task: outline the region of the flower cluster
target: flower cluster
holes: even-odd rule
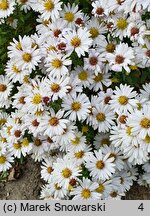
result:
[[[35,34],[15,37],[8,47],[8,60],[5,66],[4,74],[0,75],[0,173],[10,169],[17,157],[19,159],[30,155],[35,161],[41,162],[41,178],[46,181],[41,192],[41,199],[120,199],[130,188],[136,180],[142,185],[150,186],[150,84],[146,82],[138,88],[134,83],[125,83],[136,71],[139,79],[150,66],[150,21],[147,17],[150,10],[150,1],[132,0],[101,0],[91,1],[92,9],[88,15],[83,12],[77,4],[65,4],[59,0],[0,0],[0,23],[5,23],[16,7],[25,12],[32,13],[32,11],[37,13],[37,22]],[[17,20],[12,27],[17,29]],[[123,77],[121,82],[118,77]]]

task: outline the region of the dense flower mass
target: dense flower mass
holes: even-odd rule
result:
[[[66,4],[60,0],[28,0],[24,1],[18,0],[0,0],[0,26],[7,25],[11,28],[17,30],[19,22],[15,17],[15,10],[23,11],[24,16],[34,13],[36,17],[34,25],[35,31],[28,35],[20,34],[7,44],[7,59],[0,77],[0,173],[7,171],[13,166],[16,160],[29,156],[41,163],[41,178],[46,182],[41,191],[41,199],[80,199],[84,200],[99,199],[120,199],[127,192],[136,180],[141,185],[150,186],[150,82],[150,70],[150,1],[132,0],[119,1],[115,0],[96,0],[88,1],[92,8],[87,15],[80,4]]]

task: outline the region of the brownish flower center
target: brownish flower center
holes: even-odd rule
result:
[[[7,86],[3,84],[0,84],[0,92],[4,92],[7,88]]]
[[[97,57],[93,56],[94,57],[90,57],[89,62],[92,66],[95,66],[98,62],[98,61]]]
[[[123,63],[125,58],[123,56],[119,55],[117,55],[115,59],[115,62],[118,64],[122,64]]]

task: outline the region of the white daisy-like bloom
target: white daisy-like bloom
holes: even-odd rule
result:
[[[8,149],[7,143],[5,143],[1,141],[0,142],[0,156],[3,155],[5,155],[7,152],[7,147]]]
[[[97,76],[95,73],[93,77],[93,82],[89,87],[89,89],[93,89],[93,91],[97,91],[96,92],[100,90],[103,90],[105,86],[108,87],[112,84],[112,82],[110,78],[110,74],[106,73],[97,73]]]
[[[98,133],[94,138],[93,144],[96,150],[98,150],[103,146],[108,145],[109,147],[110,143],[110,139],[109,138],[110,134],[108,133]]]
[[[39,2],[38,13],[39,11],[41,15],[41,19],[42,18],[45,20],[51,19],[53,20],[57,20],[55,19],[59,18],[59,12],[63,9],[61,8],[62,2],[59,1],[61,0],[44,0]]]
[[[27,95],[28,94],[25,89],[26,89],[26,85],[23,85],[17,88],[18,90],[19,91],[15,94],[14,94],[12,98],[13,100],[12,104],[13,108],[18,108],[16,109],[21,110],[24,106],[26,102],[25,103],[25,98]]]
[[[5,18],[9,16],[11,15],[9,14],[12,14],[15,8],[16,4],[15,0],[0,0],[0,18]]]
[[[54,170],[52,176],[56,183],[57,181],[60,186],[65,186],[63,187],[68,188],[70,180],[73,179],[77,179],[78,176],[80,176],[80,171],[81,171],[80,169],[75,162],[71,160],[67,157],[65,156],[63,159],[59,158],[58,158],[56,162],[54,162],[53,166]]]
[[[75,132],[75,137],[72,139],[70,141],[67,146],[67,151],[70,152],[74,152],[81,151],[85,148],[86,144],[86,137],[82,135],[84,134],[77,130]]]
[[[120,148],[117,148],[112,145],[106,146],[108,145],[103,145],[101,149],[102,153],[105,155],[108,153],[110,153],[110,157],[109,155],[110,159],[112,157],[114,158],[114,162],[116,166],[116,169],[120,171],[121,170],[124,168],[124,160],[123,162],[124,156],[123,158],[122,151],[121,152]]]
[[[70,78],[68,76],[64,76],[59,79],[58,78],[54,78],[50,76],[48,77],[50,78],[46,78],[42,81],[41,85],[43,88],[47,96],[50,97],[52,101],[54,101],[60,98],[61,98],[65,97],[67,93],[70,89],[71,88],[69,84],[69,82]]]
[[[111,88],[107,88],[106,92],[102,91],[99,92],[98,95],[100,99],[100,101],[104,103],[105,104],[110,104],[111,97],[113,94],[113,90]]]
[[[51,37],[55,37],[57,39],[61,38],[62,34],[62,31],[66,31],[64,30],[67,29],[67,25],[65,21],[61,18],[59,18],[59,19],[53,22],[48,25],[49,31],[47,34],[50,34]],[[45,38],[45,35],[44,36]]]
[[[29,142],[29,141],[26,137],[22,139],[21,142],[21,152],[24,157],[30,154],[32,149],[32,142]]]
[[[26,91],[29,93],[24,99],[25,103],[24,107],[23,107],[24,112],[27,112],[24,110],[26,110],[30,113],[35,113],[37,111],[43,111],[44,109],[42,97],[46,96],[45,95],[41,95],[44,93],[42,87],[35,86],[34,88],[30,86],[28,86]]]
[[[22,50],[18,50],[15,52],[15,56],[16,64],[19,68],[20,66],[22,70],[26,69],[30,70],[35,69],[35,68],[38,64],[39,63],[41,58],[40,54],[40,50],[35,48],[36,47],[34,47],[29,48]]]
[[[14,159],[11,153],[7,152],[7,153],[0,155],[0,172],[6,171],[10,169],[12,165],[11,164],[14,160]]]
[[[12,142],[8,142],[8,147],[12,155],[16,158],[21,158],[22,154],[22,148],[21,150],[22,146],[20,141],[13,142],[12,140]]]
[[[81,82],[81,83],[84,88],[92,86],[90,85],[93,84],[93,80],[92,77],[93,79],[93,74],[90,70],[86,69],[86,70],[82,67],[80,66],[76,66],[78,67],[75,67],[74,71],[72,71]]]
[[[115,167],[114,158],[112,157],[110,157],[110,153],[108,153],[105,155],[103,155],[101,150],[97,151],[94,151],[94,154],[87,157],[85,164],[86,168],[90,171],[90,175],[98,180],[106,180],[110,178],[115,171]]]
[[[136,12],[140,12],[146,9],[149,5],[149,1],[147,0],[143,2],[142,0],[135,0],[129,1],[131,0],[127,0],[123,3],[122,7],[126,13],[129,13],[133,11]]]
[[[142,109],[140,110],[134,110],[136,111],[129,116],[127,124],[132,128],[132,133],[136,136],[137,136],[142,139],[145,139],[147,135],[150,136],[150,116],[149,105],[144,105]]]
[[[6,69],[5,68],[6,73],[6,77],[7,77],[11,80],[13,81],[11,82],[15,82],[20,81],[18,82],[22,84],[25,76],[31,75],[30,74],[31,71],[26,69],[22,70],[21,68],[17,66],[14,60],[11,60],[7,62]]]
[[[41,118],[40,116],[36,116],[32,114],[27,114],[26,116],[26,113],[23,117],[24,123],[24,127],[31,133],[36,137],[38,134],[39,132],[40,134],[40,124]]]
[[[147,100],[145,101],[150,101],[150,84],[148,83],[146,83],[142,85],[142,88],[144,89],[140,89],[140,96],[141,98],[145,98]]]
[[[108,53],[113,53],[115,49],[116,45],[116,41],[111,39],[109,34],[108,34],[107,38],[104,39],[99,41],[98,47],[98,51],[101,53],[105,54],[106,55]]]
[[[101,200],[103,200],[107,199],[107,197],[109,196],[110,190],[111,192],[113,185],[112,187],[112,182],[111,178],[108,180],[103,181],[105,180],[98,180],[94,178],[92,178],[92,180],[97,182],[99,185],[96,189],[96,192],[101,194]]]
[[[121,200],[124,195],[125,197],[125,193],[121,193],[119,189],[118,190],[116,189],[112,189],[111,192],[110,191],[108,198],[107,196],[107,200]]]
[[[83,178],[82,182],[80,179],[79,184],[80,185],[76,187],[76,189],[75,187],[71,193],[71,195],[74,195],[73,200],[99,200],[101,198],[101,194],[97,192],[96,191],[97,186],[98,188],[98,183],[96,182],[94,182],[87,178]]]
[[[95,17],[100,18],[105,17],[103,16],[108,16],[108,11],[107,7],[108,9],[108,4],[109,4],[108,0],[99,0],[92,2],[92,6],[93,8],[92,13]]]
[[[64,131],[67,127],[68,122],[69,124],[69,120],[67,119],[62,118],[64,117],[64,112],[63,110],[59,110],[56,114],[55,112],[51,107],[49,111],[50,114],[48,115],[46,115],[42,117],[40,127],[41,127],[41,131],[43,131],[44,135],[51,136],[55,135],[59,135],[63,134]]]
[[[48,182],[51,182],[52,178],[52,173],[54,169],[53,168],[53,160],[49,158],[50,159],[46,158],[42,163],[41,168],[41,178]]]
[[[145,172],[150,172],[150,160],[149,158],[148,162],[145,163],[142,167]]]
[[[129,66],[131,65],[134,65],[134,52],[132,48],[128,46],[129,45],[125,43],[121,43],[117,45],[116,44],[116,48],[114,52],[115,53],[108,53],[106,56],[107,59],[109,63],[110,69],[117,72],[121,72],[123,68],[124,68],[129,74],[130,70]]]
[[[68,192],[67,188],[65,188],[63,184],[62,187],[59,183],[53,180],[47,185],[47,190],[50,197],[50,199],[60,200],[65,199],[67,198]],[[45,199],[45,194],[44,197]]]
[[[76,96],[77,93],[82,93],[83,89],[82,84],[80,78],[79,80],[76,76],[75,77],[73,73],[70,74],[69,86],[71,87],[68,92],[71,97]]]
[[[55,79],[55,77],[60,78],[62,76],[68,75],[68,70],[67,66],[69,66],[73,63],[72,62],[68,57],[68,55],[63,55],[59,53],[59,54],[55,52],[51,52],[47,55],[49,56],[45,59],[46,64],[45,65],[47,72],[49,72],[50,76],[53,76]]]
[[[89,52],[88,58],[84,58],[84,69],[89,69],[93,71],[94,71],[95,75],[98,75],[98,73],[102,73],[104,65],[105,60],[106,61],[104,57],[104,55],[99,53],[98,50],[92,49],[90,49]]]
[[[4,100],[7,100],[11,93],[13,87],[12,83],[6,76],[0,75],[0,101],[2,104]]]
[[[80,59],[81,56],[85,56],[85,52],[88,52],[89,48],[92,44],[92,39],[90,38],[90,34],[88,30],[86,29],[88,28],[79,28],[76,30],[69,30],[63,34],[63,35],[65,39],[64,39],[67,44],[66,50],[66,52],[67,50],[70,55],[73,51],[75,51]]]
[[[53,140],[58,143],[60,144],[60,150],[63,151],[67,151],[68,149],[68,145],[70,144],[71,140],[74,140],[76,136],[76,130],[77,128],[74,123],[70,122],[67,125],[67,126],[62,135],[59,135],[53,136]]]
[[[128,26],[127,31],[127,35],[130,39],[130,40],[134,42],[137,41],[139,44],[144,45],[144,37],[147,33],[146,26],[145,26],[143,21],[141,20],[137,21],[139,22],[135,22],[131,21]]]
[[[127,16],[128,15],[125,15],[122,11],[121,13],[117,13],[117,15],[115,15],[112,17],[114,21],[113,29],[114,31],[113,30],[112,35],[115,37],[119,37],[120,40],[122,40],[124,39],[122,38],[127,36],[127,29],[129,22]]]
[[[135,52],[137,59],[138,62],[139,60],[139,66],[143,67],[141,68],[150,67],[150,43],[146,43],[144,47],[138,46],[140,47],[135,47]]]
[[[105,23],[99,23],[99,22],[96,18],[92,18],[86,25],[86,26],[89,31],[91,35],[91,37],[93,40],[93,44],[94,46],[99,45],[100,41],[103,41],[105,38],[106,37],[102,34],[105,34],[107,31],[107,29],[105,25],[103,24]]]
[[[88,116],[90,112],[90,110],[89,110],[91,106],[90,102],[88,98],[85,94],[80,94],[71,96],[68,94],[63,100],[62,106],[63,108],[66,112],[64,116],[69,118],[69,120],[74,121],[78,119],[80,121],[81,121],[85,120]]]
[[[17,3],[21,6],[20,9],[24,11],[25,11],[26,14],[31,8],[31,4],[32,0],[31,1],[29,0],[17,0]]]
[[[138,145],[131,145],[129,146],[125,146],[127,147],[123,149],[123,153],[125,158],[127,158],[129,163],[133,165],[137,165],[136,164],[140,165],[145,163],[148,159],[148,153],[142,149],[140,145],[136,146]]]
[[[116,87],[115,91],[114,89],[114,93],[111,97],[110,105],[113,110],[118,113],[119,112],[121,112],[126,113],[131,112],[136,108],[139,101],[136,99],[135,98],[137,94],[137,92],[135,91],[133,91],[133,87],[131,87],[126,84],[125,85],[121,84],[120,83],[120,87]]]
[[[114,113],[111,109],[109,105],[107,105],[100,103],[102,104],[100,104],[96,107],[94,108],[92,112],[93,114],[94,119],[93,120],[92,125],[94,129],[94,130],[98,129],[98,132],[108,132],[111,127],[111,126],[115,124],[113,120],[114,120]]]
[[[82,14],[80,10],[79,12],[79,8],[78,5],[74,4],[75,3],[71,4],[69,2],[66,6],[65,4],[64,7],[60,14],[61,17],[66,23],[69,28],[73,28],[75,24],[75,20],[76,21],[78,17],[81,17],[81,13]]]
[[[83,164],[81,163],[84,163],[87,157],[88,157],[92,154],[91,149],[92,151],[91,146],[85,145],[84,145],[83,149],[79,151],[69,151],[71,152],[67,153],[67,157],[71,159],[70,160],[76,161],[74,162],[80,166]]]

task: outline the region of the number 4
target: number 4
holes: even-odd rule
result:
[[[143,211],[144,209],[143,203],[141,203],[138,208],[139,210]]]

